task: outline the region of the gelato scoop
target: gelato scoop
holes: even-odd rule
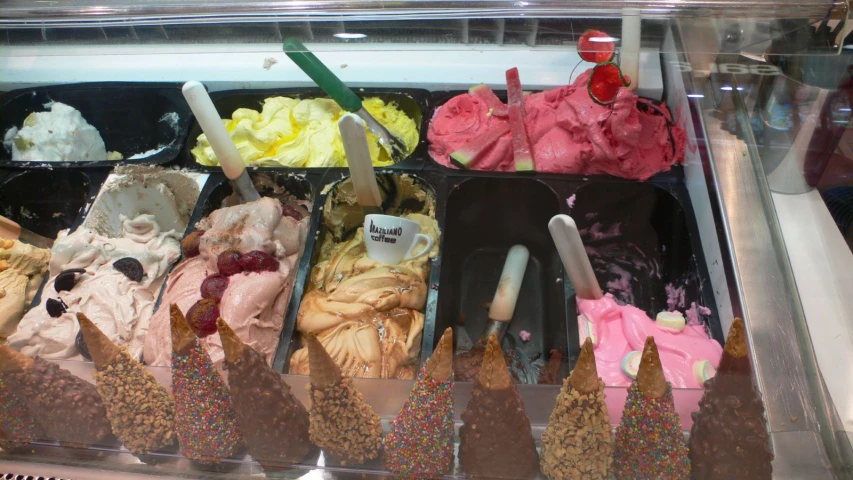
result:
[[[82,359],[83,355],[78,347],[79,328],[75,314],[84,313],[113,343],[126,348],[132,358],[141,358],[143,344],[156,299],[169,268],[180,256],[179,234],[173,230],[162,231],[153,214],[143,214],[133,218],[119,216],[120,230],[116,237],[104,236],[89,228],[81,228],[57,240],[53,248],[50,263],[50,277],[42,292],[42,303],[28,312],[21,321],[16,332],[9,337],[9,345],[25,354],[52,359]]]
[[[12,160],[17,161],[43,161],[52,162],[122,160],[122,155],[116,151],[107,153],[104,142],[97,129],[88,123],[77,109],[59,102],[54,102],[49,105],[50,110],[46,112],[33,112],[24,121],[21,129],[14,127],[5,133],[4,143],[12,152]]]
[[[236,109],[231,119],[222,119],[246,165],[275,167],[347,167],[346,156],[337,123],[346,112],[333,100],[324,98],[300,99],[285,97],[273,97],[265,99],[261,112],[247,108]],[[363,100],[363,107],[395,136],[405,143],[407,154],[411,154],[417,145],[419,138],[418,126],[392,102],[387,103],[377,97]],[[197,162],[203,165],[218,166],[219,162],[206,136],[202,134],[198,138],[198,142],[192,153]],[[393,163],[386,150],[379,145],[379,138],[367,129],[368,143],[373,164],[377,166],[389,165]]]
[[[184,311],[214,363],[221,366],[224,356],[221,339],[216,330],[216,318],[223,318],[243,341],[271,362],[278,343],[306,235],[309,217],[305,202],[289,199],[284,204],[276,198],[264,197],[257,201],[216,210],[196,224],[196,230],[183,240],[184,259],[171,274],[162,298],[161,306],[153,316],[144,345],[144,358],[148,365],[168,366],[171,354],[168,305],[175,304]]]
[[[628,386],[635,377],[643,346],[647,337],[653,336],[657,343],[663,363],[665,378],[677,388],[700,388],[704,381],[712,376],[722,354],[722,348],[717,341],[709,337],[703,324],[687,324],[682,315],[672,312],[663,312],[653,321],[642,310],[630,305],[619,305],[610,293],[597,300],[578,299],[580,337],[592,339],[598,371],[607,386]]]
[[[636,96],[628,88],[620,87],[614,102],[609,105],[598,104],[591,98],[587,88],[590,70],[582,74],[570,85],[525,96],[523,102],[524,126],[530,142],[535,170],[545,172],[583,174],[603,174],[632,179],[644,180],[683,161],[686,135],[681,128],[672,124],[671,116],[665,107],[659,108]],[[463,151],[466,168],[478,170],[516,171],[509,117],[501,115],[494,99],[490,100],[479,92],[484,89],[480,88],[471,93],[466,93],[455,97],[437,109],[429,128],[430,155],[439,163],[456,169],[450,154]]]
[[[50,258],[50,250],[37,248],[19,241],[0,237],[0,343],[13,333],[32,301],[48,270],[48,265]]]

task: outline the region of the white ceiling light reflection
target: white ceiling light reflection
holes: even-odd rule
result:
[[[588,40],[591,42],[599,43],[610,42],[618,42],[620,38],[612,37],[593,37]]]
[[[720,87],[720,90],[727,91],[732,91],[733,89],[733,87],[729,86]],[[737,87],[736,90],[741,91],[745,88],[741,87]]]
[[[687,94],[686,96],[689,98],[704,98],[704,95],[702,94]]]
[[[363,39],[367,37],[367,35],[362,33],[354,33],[342,32],[340,33],[333,34],[333,37],[340,39],[348,40],[359,39]]]

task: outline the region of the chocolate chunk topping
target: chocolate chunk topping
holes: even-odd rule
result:
[[[136,282],[140,282],[142,280],[144,272],[141,263],[133,257],[124,257],[114,262],[112,266],[122,273],[128,278]]]
[[[84,273],[86,269],[70,269],[62,271],[55,279],[54,286],[56,292],[69,291],[75,286],[77,280],[75,275],[78,273]]]
[[[51,317],[56,318],[67,312],[67,306],[61,299],[57,298],[58,299],[49,298],[45,303],[46,310]]]
[[[91,361],[91,356],[89,352],[88,346],[82,333],[82,331],[79,331],[75,339],[75,345],[78,351],[82,356]]]

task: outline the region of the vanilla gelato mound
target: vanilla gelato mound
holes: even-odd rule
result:
[[[123,158],[119,152],[107,152],[104,141],[97,129],[88,123],[77,109],[59,102],[49,104],[50,112],[33,112],[25,119],[21,128],[14,127],[7,131],[3,143],[12,153],[12,161],[42,161],[53,162],[119,160]]]
[[[7,336],[13,333],[31,302],[47,271],[50,258],[50,250],[34,247],[16,240],[5,239],[0,236],[0,344],[4,341]]]

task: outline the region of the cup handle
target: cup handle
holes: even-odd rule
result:
[[[412,260],[420,257],[426,254],[431,251],[433,244],[433,239],[429,236],[425,234],[419,233],[415,235],[415,237],[409,250],[403,260]],[[427,243],[426,247],[420,252],[416,255],[412,255],[412,250],[418,245],[421,238]]]

